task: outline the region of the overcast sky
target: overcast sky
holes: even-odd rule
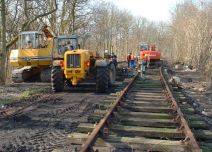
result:
[[[124,8],[130,11],[133,15],[138,16],[145,17],[149,20],[154,21],[168,21],[170,17],[170,11],[174,8],[176,4],[183,1],[184,0],[107,0],[105,1],[110,1],[117,5],[120,9],[122,9]]]

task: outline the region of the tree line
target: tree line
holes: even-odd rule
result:
[[[81,46],[87,49],[100,51],[100,55],[106,49],[110,50],[116,54],[120,60],[126,59],[126,56],[129,52],[138,53],[139,43],[144,42],[154,43],[162,53],[162,56],[171,59],[175,62],[179,61],[183,63],[192,65],[203,72],[208,75],[208,80],[212,80],[212,51],[211,47],[212,33],[212,0],[202,1],[196,1],[188,0],[176,5],[169,22],[152,22],[145,18],[134,16],[127,10],[118,9],[112,2],[108,2],[97,0],[35,0],[31,1],[27,0],[1,0],[0,10],[1,14],[0,18],[1,22],[0,33],[0,43],[1,47],[0,58],[0,82],[5,82],[6,74],[7,64],[7,58],[10,49],[17,48],[17,39],[20,31],[37,30],[42,24],[49,25],[56,34],[68,34],[72,33],[80,35],[81,41]]]

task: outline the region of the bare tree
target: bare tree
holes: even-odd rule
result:
[[[4,84],[4,83],[6,79],[6,70],[5,72],[6,66],[6,13],[5,0],[1,0],[1,21],[2,31],[1,35],[2,33],[1,39],[2,37],[2,46],[0,52],[0,70],[1,68],[0,73],[0,84]]]
[[[45,9],[40,9],[44,7],[46,3],[47,2],[40,0],[32,1],[24,0],[22,4],[19,0],[14,1],[8,0],[9,1],[1,0],[1,19],[2,29],[1,36],[2,42],[1,55],[0,59],[1,65],[0,79],[1,83],[5,83],[6,77],[6,70],[7,60],[9,53],[9,51],[8,53],[10,47],[15,44],[18,39],[18,35],[19,33],[18,29],[20,26],[21,30],[21,31],[28,30],[32,23],[36,22],[39,19],[45,17],[49,15],[57,10],[57,5],[56,0],[52,1],[53,3],[54,1],[54,6],[51,10]],[[10,13],[9,14],[10,7],[15,8],[14,12]],[[8,23],[7,19],[8,20],[11,21],[11,20],[13,21]],[[19,10],[20,12],[23,11],[19,15]]]

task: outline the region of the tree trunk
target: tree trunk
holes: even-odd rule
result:
[[[2,23],[1,21],[2,31],[2,45],[0,55],[0,84],[5,84],[6,80],[6,56],[7,58],[6,51],[6,11],[5,0],[1,0],[1,15]]]
[[[76,16],[75,11],[76,7],[77,3],[76,5],[77,1],[78,0],[74,0],[73,3],[71,14],[72,18],[72,26],[71,31],[72,29],[71,33],[74,34],[75,32],[75,14]]]

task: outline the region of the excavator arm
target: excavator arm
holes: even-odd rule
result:
[[[55,37],[55,35],[53,31],[51,30],[49,26],[45,25],[44,25],[41,30],[41,32],[42,30],[47,38],[51,38]]]

